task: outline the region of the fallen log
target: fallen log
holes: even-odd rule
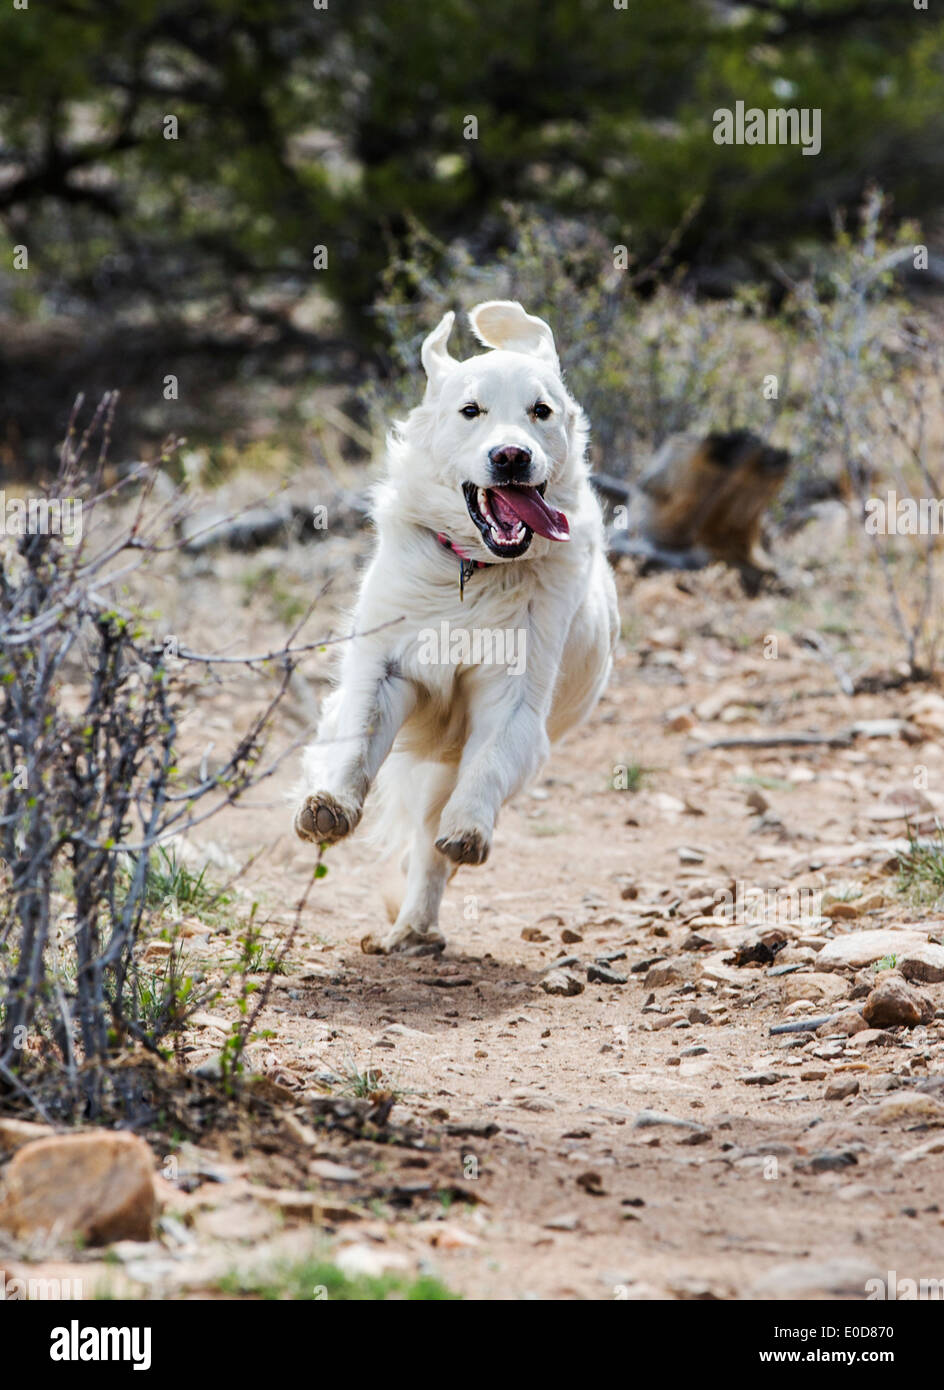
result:
[[[762,517],[784,481],[791,460],[787,451],[772,447],[751,431],[739,430],[700,437],[690,434],[670,436],[640,480],[627,507],[623,526],[615,523],[610,536],[611,553],[636,555],[656,566],[691,569],[719,560],[738,569],[746,586],[756,590],[762,578],[777,573],[762,544]],[[597,485],[606,495],[616,496],[615,480],[599,474]]]

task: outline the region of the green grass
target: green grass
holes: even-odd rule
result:
[[[634,761],[616,763],[610,782],[611,789],[620,791],[637,792],[642,788],[648,775],[655,770]]]
[[[907,897],[912,906],[919,907],[936,906],[944,896],[944,832],[938,831],[936,842],[919,841],[913,835],[909,835],[909,850],[900,860],[897,883],[898,891]]]
[[[461,1296],[449,1290],[440,1281],[428,1276],[409,1279],[397,1274],[349,1277],[331,1263],[309,1259],[279,1266],[265,1275],[241,1275],[234,1273],[223,1277],[219,1285],[220,1291],[235,1296],[253,1296],[268,1300],[299,1301],[337,1300],[342,1301],[382,1301],[394,1299],[409,1301],[457,1301]]]
[[[206,877],[207,865],[196,875],[177,859],[176,854],[158,846],[156,855],[148,865],[145,887],[146,907],[180,913],[185,912],[211,922],[232,902],[232,894],[208,884]]]

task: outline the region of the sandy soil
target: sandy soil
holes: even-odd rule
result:
[[[441,960],[385,959],[362,955],[358,940],[382,919],[385,870],[357,838],[333,848],[261,1023],[272,1035],[252,1048],[253,1065],[293,1091],[300,1106],[331,1077],[374,1070],[374,1089],[397,1091],[392,1118],[422,1136],[419,1147],[327,1142],[311,1152],[361,1169],[362,1184],[327,1183],[327,1191],[375,1194],[370,1220],[328,1229],[333,1251],[351,1245],[438,1275],[459,1293],[484,1298],[864,1297],[867,1278],[944,1276],[944,1231],[938,1205],[944,1155],[903,1156],[940,1132],[944,1086],[944,985],[923,986],[939,1011],[931,1023],[859,1042],[831,1031],[770,1036],[771,1025],[838,1011],[864,977],[816,969],[824,943],[847,932],[913,923],[933,938],[944,917],[901,900],[888,869],[905,824],[895,803],[908,804],[919,764],[933,804],[943,762],[935,728],[919,724],[893,737],[858,737],[845,748],[708,749],[705,740],[806,730],[838,734],[859,720],[905,716],[929,693],[925,687],[847,698],[822,660],[794,637],[797,596],[744,600],[733,577],[715,570],[702,577],[620,578],[626,627],[611,686],[588,724],[557,750],[535,786],[506,806],[488,865],[460,871],[448,892],[442,921],[450,944]],[[285,923],[311,869],[311,855],[290,833],[291,768],[213,825],[213,845],[237,862],[259,854],[241,886]],[[714,913],[721,893],[740,881],[744,894],[768,891],[766,919],[728,924]],[[540,987],[554,958],[577,956],[581,994],[555,998]],[[731,964],[737,945],[786,939],[772,966]],[[339,604],[355,579],[341,543],[318,563],[333,572]],[[199,715],[200,736],[240,716],[222,695]],[[220,1036],[211,1024],[195,1031],[189,1065],[209,1059]],[[588,983],[586,967],[602,955],[627,983]],[[429,1201],[422,1186],[458,1187],[452,1203]],[[857,1081],[857,1094],[825,1100],[831,1082]],[[845,900],[837,917],[818,895],[830,888]],[[313,693],[326,671],[323,658],[306,668]]]

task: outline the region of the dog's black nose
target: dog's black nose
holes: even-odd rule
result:
[[[530,450],[515,446],[500,446],[489,451],[489,458],[496,483],[500,485],[526,481],[529,474],[532,456]]]

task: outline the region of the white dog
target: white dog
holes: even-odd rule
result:
[[[408,844],[405,896],[391,931],[362,940],[364,951],[420,954],[444,949],[437,918],[445,885],[460,864],[481,864],[487,859],[500,807],[539,771],[553,742],[587,715],[607,682],[619,625],[615,589],[604,551],[602,518],[585,465],[587,422],[562,381],[552,330],[514,301],[480,303],[468,316],[476,336],[490,351],[459,362],[446,349],[455,314],[449,312],[423,343],[421,354],[428,380],[424,400],[389,437],[387,476],[376,499],[377,549],[362,582],[351,640],[344,645],[339,685],[326,702],[316,740],[303,754],[304,799],[295,817],[295,831],[306,841],[334,843],[357,827],[368,791],[377,778],[387,848]]]

